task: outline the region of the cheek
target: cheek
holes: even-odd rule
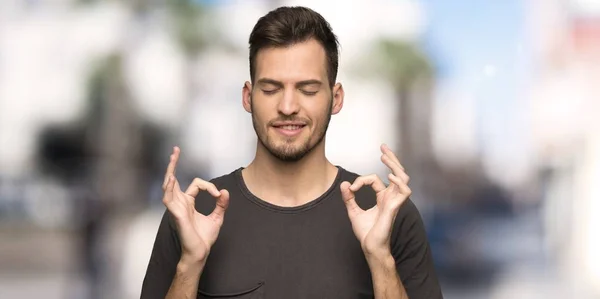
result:
[[[266,121],[264,120],[268,119],[268,113],[269,115],[268,109],[265,108],[264,105],[257,105],[254,101],[252,104],[252,114],[255,119],[261,122]]]
[[[259,112],[253,112],[253,120],[255,124],[256,125],[257,125],[260,130],[265,130],[267,121]]]
[[[314,111],[312,114],[312,119],[315,124],[315,125],[320,126],[324,124],[327,120],[328,116],[331,112],[331,107],[329,101],[327,104],[323,105],[319,105],[319,107],[315,107]]]

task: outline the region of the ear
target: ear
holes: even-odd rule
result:
[[[243,87],[242,92],[242,103],[244,108],[248,113],[252,113],[251,103],[252,99],[251,97],[252,91],[252,84],[248,81],[246,81]]]
[[[343,106],[344,100],[344,92],[343,87],[340,83],[336,83],[333,88],[332,90],[333,96],[333,100],[332,115],[334,115],[340,112]]]

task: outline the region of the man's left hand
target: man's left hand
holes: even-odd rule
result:
[[[377,175],[360,176],[351,184],[348,182],[342,182],[341,186],[342,197],[346,205],[349,217],[352,224],[353,230],[367,258],[371,257],[375,258],[389,256],[391,255],[390,244],[390,238],[393,226],[398,210],[412,192],[408,186],[409,178],[396,156],[385,144],[381,146],[382,153],[381,160],[392,171],[388,176],[390,183],[387,187],[385,185]],[[377,204],[368,210],[364,210],[358,206],[355,200],[355,194],[359,189],[366,185],[370,185],[376,193]]]

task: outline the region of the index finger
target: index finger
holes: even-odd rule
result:
[[[350,189],[354,192],[358,191],[361,188],[366,185],[367,185],[371,186],[373,190],[377,193],[383,191],[386,187],[384,183],[381,180],[376,174],[370,174],[372,175],[361,176],[357,177],[353,183],[351,184]]]
[[[199,194],[200,191],[208,191],[212,196],[217,197],[221,195],[219,191],[213,183],[205,181],[199,178],[195,178],[189,186],[185,193],[190,196],[195,197]]]

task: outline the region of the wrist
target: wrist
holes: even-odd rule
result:
[[[387,250],[381,249],[383,250],[378,250],[364,251],[365,256],[367,261],[370,266],[391,266],[395,267],[395,260],[393,256],[389,250]]]
[[[367,258],[371,258],[371,257],[375,258],[379,258],[389,256],[391,256],[391,251],[389,247],[390,246],[378,246],[380,245],[375,246],[363,245],[362,248],[364,254]]]
[[[184,268],[191,268],[200,266],[200,267],[204,266],[207,257],[200,256],[187,254],[182,254],[178,264],[178,268],[180,266]]]
[[[201,261],[189,261],[181,259],[178,263],[176,270],[177,272],[186,276],[195,276],[202,272],[202,270],[204,267],[205,263]]]

